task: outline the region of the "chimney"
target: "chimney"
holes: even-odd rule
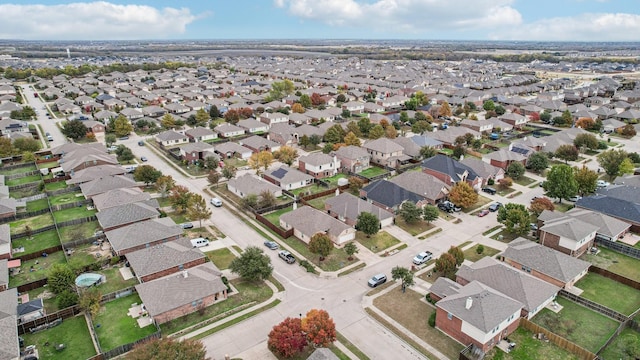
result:
[[[183,278],[188,278],[188,272],[187,270],[183,270],[182,272]]]
[[[467,297],[465,307],[467,310],[471,308],[472,306],[473,301],[471,297]]]

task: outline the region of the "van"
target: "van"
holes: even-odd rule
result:
[[[222,205],[222,201],[218,198],[212,198],[210,201],[210,203],[216,207],[221,207]]]
[[[196,248],[207,246],[209,245],[209,240],[208,240],[204,238],[196,238],[190,240],[193,247]]]
[[[47,135],[47,140],[50,142],[54,140],[52,136],[51,135]]]

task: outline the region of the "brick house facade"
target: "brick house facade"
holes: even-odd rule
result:
[[[202,308],[205,308],[215,303],[227,299],[227,294],[226,290],[221,293],[213,294],[209,296],[203,298],[197,301],[195,305],[192,303],[183,305],[174,309],[165,312],[154,316],[153,317],[157,324],[162,324],[168,322],[172,320],[195,312]]]
[[[163,270],[158,272],[140,277],[141,282],[146,282],[150,281],[169,275],[176,273],[185,269],[188,269],[195,266],[206,263],[206,259],[204,256],[203,258],[182,264],[182,266],[176,266],[169,268]]]

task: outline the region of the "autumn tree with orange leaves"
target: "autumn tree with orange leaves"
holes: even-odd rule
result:
[[[292,357],[303,351],[307,344],[307,339],[302,329],[301,323],[301,319],[288,317],[279,324],[273,327],[268,336],[268,347],[272,352],[276,353],[285,358]]]
[[[311,309],[302,320],[301,324],[303,330],[306,334],[308,341],[316,347],[325,347],[327,346],[336,340],[336,336],[335,323],[326,311],[321,309]]]

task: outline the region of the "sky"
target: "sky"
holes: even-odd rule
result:
[[[184,0],[180,1],[152,0],[62,1],[58,0],[0,0],[0,39],[39,40],[127,40],[272,39],[371,39],[470,40],[567,41],[640,41],[640,0]]]

